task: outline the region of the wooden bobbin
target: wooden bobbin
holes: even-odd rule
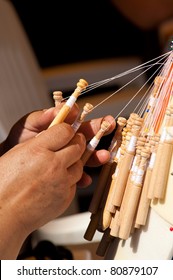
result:
[[[114,199],[115,194],[117,186],[117,180],[119,177],[119,173],[123,168],[124,160],[124,156],[126,152],[124,148],[128,145],[128,138],[130,141],[130,132],[124,128],[123,130],[125,138],[120,147],[120,157],[117,163],[116,169],[114,174],[112,176],[112,180],[107,198],[105,205],[105,207],[103,213],[103,230],[104,230],[108,227],[109,227],[112,217],[112,214],[114,214],[116,210],[115,206],[120,206],[121,203],[118,205],[115,204],[113,199]],[[136,119],[136,114],[131,114],[130,118],[132,119],[132,118]],[[124,195],[121,192],[122,196]],[[129,120],[126,121],[129,122]],[[124,142],[126,143],[123,143]],[[124,174],[123,175],[124,177]]]
[[[80,79],[78,83],[77,82],[77,87],[70,97],[64,105],[60,110],[59,112],[52,122],[49,127],[50,127],[56,124],[62,123],[65,119],[73,106],[76,101],[78,97],[81,93],[87,86],[88,84],[84,79]]]
[[[168,121],[166,126],[168,127],[172,127],[173,125],[173,109],[170,105],[169,109],[170,117],[169,116],[169,121]]]
[[[108,149],[110,152],[110,159],[102,168],[101,172],[99,176],[98,182],[95,189],[89,208],[89,211],[92,213],[96,213],[97,210],[101,202],[103,195],[105,196],[106,189],[110,187],[107,183],[109,176],[112,176],[113,170],[115,168],[114,155],[117,151],[120,146],[121,142],[121,138],[122,138],[121,134],[122,130],[126,123],[126,119],[121,117],[119,117],[117,121],[117,123],[116,130],[110,145]],[[102,201],[102,205],[103,207],[103,203]],[[104,201],[106,200],[104,199],[103,199]]]
[[[97,212],[96,213],[91,215],[90,220],[90,222],[86,230],[84,235],[84,239],[89,240],[87,241],[91,241],[92,240],[97,229],[100,217],[100,213],[99,211]]]
[[[166,189],[168,177],[170,165],[173,151],[173,137],[166,132],[166,134],[165,139],[161,142],[159,143],[156,156],[156,160],[153,171],[152,176],[155,176],[154,182],[155,186],[154,191],[154,197],[160,199],[164,199],[164,197]]]
[[[89,103],[86,103],[83,108],[83,110],[80,116],[79,121],[82,122],[83,122],[85,118],[93,109],[93,105]]]
[[[115,215],[112,217],[110,225],[110,235],[114,237],[119,237],[120,220],[120,211],[121,210],[117,209]]]
[[[140,126],[139,126],[135,124],[132,128],[132,132],[133,134],[131,138],[130,137],[130,141],[126,150],[123,158],[123,162],[119,171],[116,181],[116,186],[114,189],[113,200],[112,202],[114,206],[120,207],[123,197],[124,192],[129,174],[131,168],[135,153],[135,151],[137,140],[138,135],[140,131]],[[134,121],[138,124],[139,124],[137,120]]]
[[[104,191],[99,205],[99,209],[101,209],[101,212],[102,214],[100,218],[99,227],[102,231],[103,229],[103,213],[106,203],[107,199],[111,184],[112,180],[112,175],[114,174],[116,167],[117,163],[116,165],[116,162],[113,162],[112,165],[109,176],[108,177],[105,188],[104,187]]]
[[[148,187],[147,198],[151,200],[152,199],[154,198],[154,190],[155,186],[154,183],[155,177],[152,176],[153,169],[155,162],[157,151],[158,145],[160,138],[160,136],[158,135],[156,136],[154,136],[150,141],[150,142],[152,145],[152,147],[150,159],[148,169],[148,171],[146,172],[150,173],[150,179],[148,183],[149,185]]]
[[[126,240],[130,235],[132,228],[133,223],[134,225],[134,220],[137,209],[140,196],[142,188],[142,184],[147,164],[147,159],[149,158],[149,154],[148,151],[143,150],[141,153],[141,160],[138,171],[137,170],[137,175],[134,182],[132,183],[128,192],[128,195],[126,199],[126,203],[122,213],[119,234],[119,238]]]
[[[76,133],[77,131],[81,125],[82,123],[83,122],[84,122],[86,116],[92,111],[93,107],[93,105],[89,103],[86,103],[83,108],[83,110],[79,117],[72,125],[72,126]]]
[[[124,151],[121,147],[120,149],[120,157],[117,164],[114,174],[112,175],[112,179],[109,190],[106,201],[105,206],[103,211],[102,226],[103,230],[104,230],[110,226],[110,224],[112,217],[112,213],[113,215],[116,211],[116,209],[112,202],[114,193],[114,189],[116,186],[116,181],[119,171],[120,167],[121,169],[122,160],[124,155]]]
[[[110,175],[114,162],[111,162],[109,161],[105,164],[104,164],[99,175],[98,181],[95,189],[93,195],[91,202],[89,206],[89,211],[92,213],[96,213],[100,205],[104,192],[105,188],[107,184],[107,182],[109,178],[109,176],[112,176],[112,174]]]
[[[141,194],[138,208],[136,216],[135,224],[135,228],[139,228],[141,225],[145,225],[147,220],[151,199],[148,198],[148,192],[150,180],[152,172],[149,163],[146,170],[145,178],[144,176],[144,181]],[[149,159],[147,160],[150,160],[151,154],[153,148],[152,145],[155,145],[155,142],[152,140],[145,144],[145,149],[148,150],[149,155]]]
[[[87,147],[81,158],[81,159],[83,163],[84,166],[92,154],[99,143],[102,137],[105,133],[110,127],[111,125],[112,124],[106,121],[103,121],[101,125],[101,127],[100,129],[97,133],[91,140],[87,146]]]
[[[84,239],[90,240],[92,239],[96,231],[97,230],[102,232],[102,222],[103,210],[105,203],[105,199],[109,190],[110,183],[108,177],[108,181],[103,193],[101,199],[100,203],[97,208],[97,212],[95,208],[94,211],[96,212],[91,214],[91,219],[88,227],[84,237],[86,238]],[[113,170],[113,165],[112,168]]]
[[[146,223],[148,215],[150,205],[151,201],[152,200],[147,197],[148,194],[148,190],[151,177],[151,175],[152,173],[150,168],[147,168],[147,169],[144,181],[142,192],[140,199],[138,208],[135,223],[135,227],[139,227],[137,226],[140,225],[144,226]]]
[[[60,104],[63,98],[62,96],[62,92],[60,91],[54,91],[53,93],[53,97],[55,105],[55,107]]]
[[[122,131],[125,126],[127,121],[126,120],[125,118],[121,117],[119,117],[117,121],[115,134],[114,135],[112,139],[111,143],[108,149],[111,152],[117,153],[116,152],[120,146],[120,145],[122,141]]]
[[[103,211],[102,224],[102,229],[104,230],[110,226],[110,223],[112,218],[112,214],[115,213],[116,210],[113,204],[112,203],[112,195],[114,191],[114,185],[116,181],[116,175],[117,167],[116,170],[112,176],[112,180],[110,186],[110,187],[106,201],[105,206]]]
[[[168,107],[166,110],[165,116],[163,122],[163,127],[169,126],[169,125],[171,118],[171,113]]]
[[[99,243],[98,247],[96,251],[96,254],[101,257],[104,257],[112,240],[112,237],[110,235],[110,229],[108,229],[110,228],[106,229],[104,233],[100,242]]]
[[[171,138],[173,138],[173,126],[168,127],[166,128],[166,132],[170,135]]]
[[[134,180],[137,169],[139,166],[141,158],[141,149],[143,148],[138,146],[137,150],[136,151],[135,158],[134,158],[132,166],[128,177],[127,182],[123,196],[123,197],[120,208],[119,210],[116,210],[116,212],[114,216],[111,221],[111,230],[110,234],[115,237],[119,237],[119,229],[120,227],[122,214],[126,205],[128,197],[128,192],[130,191],[130,187]]]
[[[158,94],[159,96],[160,89],[162,85],[163,81],[163,77],[159,76],[156,76],[155,80],[154,81],[154,86],[153,86],[149,101],[148,105],[144,114],[144,121],[145,121],[147,117],[151,115],[155,106],[157,100]]]

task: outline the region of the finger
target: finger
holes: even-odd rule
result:
[[[48,149],[52,151],[57,151],[62,148],[66,146],[71,140],[74,136],[74,131],[70,125],[65,123],[60,123],[62,124],[55,125],[48,129],[43,131],[33,140],[36,141],[37,141],[39,145]]]
[[[112,132],[115,128],[115,119],[111,116],[107,116],[103,118],[94,119],[89,121],[84,122],[81,126],[79,130],[81,132],[85,135],[87,141],[91,139],[99,130],[102,122],[103,120],[107,121],[111,124],[108,130],[105,134],[106,135]]]
[[[92,155],[88,160],[86,165],[90,167],[96,167],[104,164],[109,161],[110,157],[110,155],[109,151],[105,150],[99,150],[97,151],[95,150]]]
[[[58,112],[60,108],[56,107],[57,108],[52,107],[51,108],[40,111],[37,111],[33,112],[22,118],[23,126],[28,129],[34,131],[38,133],[39,132],[48,128],[49,125],[54,118]]]
[[[85,150],[86,146],[86,141],[84,135],[80,133],[81,134],[77,133],[73,138],[63,149],[59,150],[58,150],[57,154],[61,159],[62,164],[68,168],[81,158],[82,155]]]
[[[81,178],[83,173],[83,165],[81,160],[79,160],[69,167],[67,171],[68,171],[68,180],[72,185],[77,184],[78,180],[79,182]]]
[[[91,185],[92,181],[91,175],[90,177],[86,172],[83,172],[81,179],[78,181],[77,186],[80,188],[84,188],[90,185]]]
[[[21,119],[22,126],[30,130],[34,131],[38,133],[43,130],[47,129],[50,124],[59,112],[64,103],[61,103],[56,106],[57,107],[52,107],[48,109],[45,109],[41,111],[36,111],[29,114],[25,116]],[[68,123],[72,124],[76,118],[79,112],[79,109],[76,103],[71,110],[71,111],[65,121]]]

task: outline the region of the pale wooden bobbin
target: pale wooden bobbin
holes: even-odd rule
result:
[[[120,146],[122,142],[122,131],[125,126],[127,122],[127,120],[125,118],[121,117],[120,116],[117,120],[116,129],[115,133],[113,137],[110,145],[108,149],[110,151],[111,155],[111,160],[113,160],[114,156],[114,154],[116,154],[118,149]]]
[[[84,121],[86,116],[92,111],[93,107],[93,105],[89,103],[86,103],[83,108],[83,110],[79,117],[72,125],[73,128],[76,133],[77,131],[81,125]]]
[[[123,210],[126,204],[126,201],[128,197],[128,192],[130,191],[130,187],[134,180],[137,173],[138,168],[141,160],[141,152],[142,146],[138,146],[139,144],[144,145],[146,140],[147,139],[143,138],[139,141],[138,139],[137,144],[136,153],[134,158],[132,166],[128,177],[127,182],[123,196],[123,197],[120,208],[119,210],[116,210],[115,216],[112,218],[111,223],[111,230],[110,234],[115,237],[118,237],[119,235],[119,231],[121,220],[121,216],[123,212]]]
[[[133,122],[136,123],[133,125],[132,130],[132,135],[130,139],[130,141],[124,155],[123,160],[123,165],[122,163],[121,168],[119,171],[116,182],[116,188],[114,189],[113,200],[112,202],[114,206],[120,207],[122,200],[124,192],[129,174],[132,164],[135,154],[136,145],[138,136],[139,136],[143,120],[140,118],[139,118]]]
[[[141,159],[141,151],[142,147],[138,147],[136,151],[135,157],[133,161],[133,163],[129,174],[124,192],[118,216],[116,212],[115,218],[114,216],[112,219],[111,225],[112,223],[111,231],[111,235],[117,237],[118,237],[122,214],[124,210],[124,207],[126,207],[126,204],[128,199],[128,195],[131,189],[130,187],[133,182],[135,179],[139,166]]]
[[[81,158],[82,161],[83,163],[84,166],[92,154],[99,143],[102,137],[110,127],[111,125],[112,124],[107,121],[103,121],[101,125],[101,128],[100,129],[96,134],[90,141],[88,144],[86,149]]]
[[[164,197],[167,184],[168,175],[173,149],[173,139],[171,135],[167,132],[167,125],[169,129],[169,126],[172,125],[172,117],[171,110],[167,109],[166,112],[164,121],[164,125],[165,125],[162,129],[160,140],[158,144],[156,156],[153,168],[151,180],[150,185],[151,183],[151,189],[153,189],[153,198],[163,199]]]
[[[152,176],[155,176],[155,180],[154,197],[159,199],[163,199],[165,194],[167,183],[170,165],[173,151],[173,137],[166,131],[165,130],[165,135],[163,140],[164,141],[159,143],[157,151],[156,160],[153,171]],[[161,142],[162,140],[162,135],[161,137]]]
[[[120,153],[120,158],[116,167],[115,171],[112,176],[112,180],[110,186],[106,201],[103,212],[102,223],[102,229],[104,230],[110,226],[111,220],[114,213],[115,215],[116,210],[115,206],[112,203],[113,196],[114,192],[114,189],[116,185],[116,181],[122,161],[124,155],[124,151],[121,146]]]
[[[148,171],[150,174],[150,179],[148,183],[149,184],[148,189],[147,196],[149,200],[150,198],[150,200],[154,198],[154,187],[155,189],[154,180],[156,178],[152,177],[152,175],[153,169],[156,157],[157,151],[158,146],[160,138],[160,135],[157,135],[153,137],[153,142],[154,140],[153,147],[151,153],[148,169]]]
[[[143,225],[142,226],[146,225],[148,215],[151,201],[148,197],[149,188],[152,171],[152,162],[153,160],[151,159],[152,151],[153,151],[156,144],[156,142],[155,140],[151,138],[149,141],[150,145],[149,151],[150,155],[149,159],[149,163],[147,167],[143,185],[142,191],[141,195],[137,212],[136,217],[135,223],[135,227],[139,227],[139,225]]]
[[[110,223],[113,215],[116,211],[116,209],[112,202],[114,193],[114,188],[116,187],[116,183],[117,177],[119,173],[119,170],[121,170],[121,164],[123,163],[123,159],[126,145],[127,145],[128,139],[130,136],[130,131],[131,125],[129,128],[125,127],[123,129],[122,134],[122,138],[123,140],[114,159],[115,162],[117,162],[117,165],[114,173],[112,176],[112,181],[110,185],[109,191],[107,197],[105,205],[103,212],[102,225],[103,230],[104,230],[110,226]],[[130,117],[127,121],[128,124],[131,123],[131,120],[134,116],[133,112]]]
[[[78,83],[77,82],[77,87],[70,97],[60,110],[59,112],[52,122],[49,127],[50,127],[56,124],[62,123],[65,119],[73,106],[75,103],[78,97],[81,93],[87,86],[88,84],[84,79],[80,79]]]
[[[122,212],[120,228],[119,233],[119,238],[126,240],[130,235],[136,212],[137,209],[140,196],[141,193],[143,180],[147,164],[147,161],[150,155],[148,151],[144,150],[141,153],[141,160],[137,173],[136,177],[133,183],[131,184],[130,189],[128,192],[128,194],[125,207],[123,207],[123,212]]]
[[[55,107],[60,104],[63,98],[62,96],[62,92],[60,91],[54,91],[53,93],[53,97],[55,105]]]
[[[160,199],[156,200],[156,199],[151,201],[151,208],[155,210],[153,211],[156,212],[159,216],[164,221],[169,223],[172,230],[173,222],[173,210],[172,212],[173,206],[173,202],[172,204],[173,198],[172,200],[173,196],[173,153],[172,156],[169,172],[169,175],[167,183],[166,192],[164,198],[165,199],[158,200]],[[173,127],[168,127],[170,128],[167,128],[169,134],[173,137]]]
[[[120,221],[120,209],[116,209],[115,215],[112,217],[110,225],[110,235],[114,237],[119,237]]]

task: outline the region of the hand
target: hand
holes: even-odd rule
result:
[[[80,159],[86,147],[86,138],[88,142],[95,134],[99,130],[102,119],[93,120],[83,123],[80,129],[80,133],[75,134],[71,126],[66,123],[59,124],[47,129],[56,114],[56,109],[52,108],[46,111],[42,111],[34,112],[23,118],[13,127],[6,141],[6,148],[18,144],[4,154],[0,159],[1,168],[0,171],[1,180],[0,191],[0,203],[1,207],[0,216],[3,227],[0,228],[1,244],[1,257],[16,257],[17,254],[23,242],[29,233],[58,216],[66,210],[74,197],[76,190],[76,183],[79,182],[85,186],[89,184],[91,180],[90,177],[83,173],[83,166]],[[88,163],[93,166],[97,166],[103,163],[109,159],[109,152],[103,150],[95,152]],[[68,117],[66,121],[72,124],[79,109],[74,109]],[[111,128],[107,133],[111,132],[115,126],[114,120],[110,115],[105,118],[110,120],[112,124]]]
[[[4,144],[3,153],[19,143],[22,143],[29,139],[34,137],[42,131],[47,129],[49,125],[52,121],[58,112],[60,107],[53,108],[46,110],[33,112],[25,116],[18,121],[12,128]],[[85,135],[87,141],[89,141],[97,132],[100,128],[101,123],[103,118],[102,118],[91,120],[90,121],[84,122],[79,130],[81,132]],[[90,159],[86,165],[95,167],[103,164],[109,160],[109,152],[105,150],[94,151],[94,152]],[[79,107],[75,103],[75,105],[68,116],[65,122],[72,124],[79,112]],[[84,173],[78,185],[85,187],[91,184],[92,180],[91,177]],[[111,133],[115,127],[115,121],[112,116],[108,116],[104,118],[111,123],[111,128],[105,133],[107,134]]]
[[[34,137],[42,131],[47,129],[50,124],[60,109],[62,105],[62,104],[56,107],[53,107],[46,110],[32,112],[32,113],[26,115],[19,120],[11,129],[9,134],[7,138],[1,145],[1,154],[5,153],[7,151],[16,145],[16,144],[25,142],[25,141]],[[76,103],[66,120],[67,123],[72,123],[75,119],[79,111],[79,109]]]
[[[0,216],[2,228],[0,230],[1,242],[4,231],[5,238],[9,235],[11,239],[13,235],[23,236],[22,241],[26,238],[29,233],[60,215],[64,212],[71,202],[76,192],[76,182],[80,180],[83,171],[83,167],[80,158],[85,149],[86,145],[85,137],[79,133],[74,135],[74,131],[69,124],[64,123],[54,126],[49,129],[44,131],[36,137],[16,146],[6,153],[0,159],[0,175],[1,179],[0,190],[0,203],[1,207]],[[10,246],[8,243],[6,247]]]

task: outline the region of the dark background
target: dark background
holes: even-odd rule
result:
[[[37,0],[11,0],[13,3],[25,28],[37,57],[40,65],[42,68],[51,66],[64,64],[86,60],[124,56],[140,56],[144,62],[160,54],[160,48],[157,34],[157,30],[143,31],[130,22],[119,13],[109,0],[66,1],[56,0],[43,1]]]

